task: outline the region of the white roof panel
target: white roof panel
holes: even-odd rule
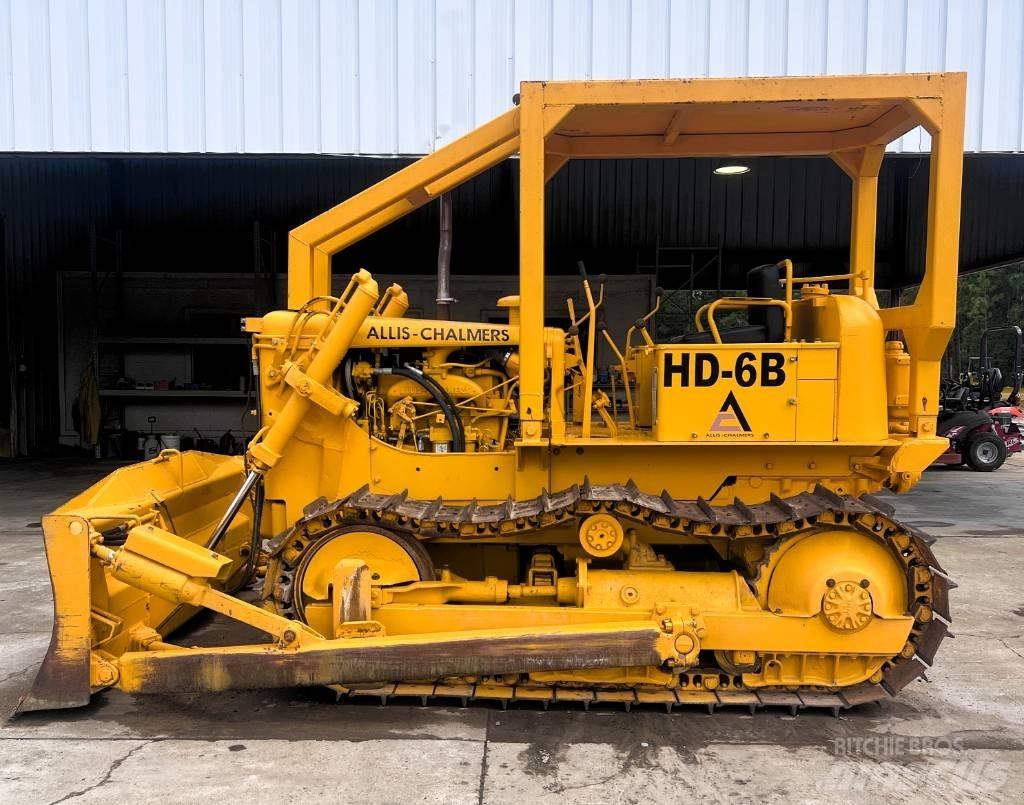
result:
[[[967,151],[1024,151],[1024,4],[1019,0],[699,0],[325,0],[0,0],[0,151],[422,154],[438,147],[506,109],[523,79],[681,77],[961,70],[969,73]],[[928,134],[915,130],[892,147],[915,153],[929,148]]]

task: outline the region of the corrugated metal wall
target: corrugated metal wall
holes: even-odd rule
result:
[[[58,344],[55,273],[73,254],[78,266],[88,267],[90,222],[95,221],[102,227],[109,213],[110,177],[105,165],[94,159],[0,158],[0,280],[7,303],[0,311],[10,339],[9,355],[0,356],[0,370],[9,372],[3,386],[10,384],[19,415],[17,444],[30,451],[51,443],[59,425],[56,405]]]
[[[520,80],[535,79],[765,75],[960,70],[969,72],[968,151],[1022,151],[1024,5],[1018,0],[457,0],[0,0],[0,151],[420,154],[431,150],[508,108]],[[913,152],[929,149],[928,136],[914,131],[893,148]]]
[[[795,256],[833,266],[847,257],[850,209],[850,182],[831,161],[821,158],[763,158],[748,160],[753,170],[743,177],[717,177],[712,172],[718,161],[707,159],[631,160],[582,160],[570,162],[550,183],[547,202],[548,271],[574,274],[578,258],[609,274],[633,270],[638,259],[648,264],[657,245],[723,247],[725,287],[734,287],[751,261]],[[111,192],[110,224],[123,230],[125,260],[132,270],[248,271],[252,266],[252,223],[259,220],[264,232],[277,232],[278,266],[284,271],[284,246],[287,230],[409,163],[407,159],[192,157],[107,159]],[[961,270],[972,270],[1024,256],[1024,229],[1017,223],[1024,210],[1024,160],[1001,154],[965,160]],[[455,273],[517,273],[518,161],[508,161],[454,191],[456,238],[452,260]],[[879,190],[878,229],[879,285],[914,285],[921,277],[928,188],[928,157],[893,157],[884,161]],[[337,255],[335,271],[349,271],[364,266],[376,271],[433,273],[437,235],[436,207],[428,206]],[[714,278],[704,277],[703,287],[714,287]]]

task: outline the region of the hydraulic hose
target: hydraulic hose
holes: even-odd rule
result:
[[[353,375],[352,366],[352,358],[348,355],[342,363],[342,379],[344,394],[362,407],[360,398],[358,397]]]
[[[435,380],[407,364],[400,367],[374,369],[375,374],[390,374],[400,376],[411,380],[417,383],[429,393],[444,415],[452,434],[452,452],[465,452],[466,446],[464,428],[456,410],[454,402],[445,390]]]
[[[253,488],[250,497],[253,513],[253,524],[249,549],[249,554],[238,584],[231,592],[232,595],[247,587],[252,581],[255,575],[258,555],[260,551],[260,529],[264,504],[264,492],[262,478]]]

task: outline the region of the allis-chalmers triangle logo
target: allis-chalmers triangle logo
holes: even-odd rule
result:
[[[749,424],[741,408],[732,391],[730,391],[711,425],[709,432],[725,434],[732,433],[747,433],[751,431]]]

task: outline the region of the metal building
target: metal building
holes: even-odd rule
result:
[[[286,231],[306,218],[508,108],[521,79],[676,77],[963,70],[970,76],[961,267],[971,271],[1024,258],[1024,164],[1018,154],[1024,147],[1024,2],[1008,0],[0,0],[0,307],[0,453],[48,450],[70,426],[70,393],[60,368],[70,336],[31,311],[58,298],[58,277],[67,272],[188,274],[270,276],[247,304],[271,304]],[[549,208],[553,270],[569,270],[581,256],[608,273],[654,273],[656,281],[700,287],[733,286],[743,267],[781,254],[822,266],[845,260],[847,187],[841,174],[823,159],[762,159],[738,182],[713,179],[714,160],[574,162],[554,180]],[[879,276],[893,286],[912,284],[921,262],[917,234],[926,197],[928,136],[918,129],[898,141],[883,168],[879,225]],[[513,159],[455,193],[455,274],[510,274],[515,264],[516,164]],[[340,256],[336,271],[360,263],[385,273],[433,272],[437,241],[436,210],[426,209]],[[705,251],[718,255],[713,269],[694,273]]]
[[[521,80],[874,73],[955,70],[970,73],[967,151],[1020,151],[1024,146],[1022,122],[1024,7],[1018,0],[449,0],[0,0],[0,151],[101,153],[418,154],[428,152],[506,109]],[[927,137],[915,132],[899,141],[896,151],[928,151]]]

